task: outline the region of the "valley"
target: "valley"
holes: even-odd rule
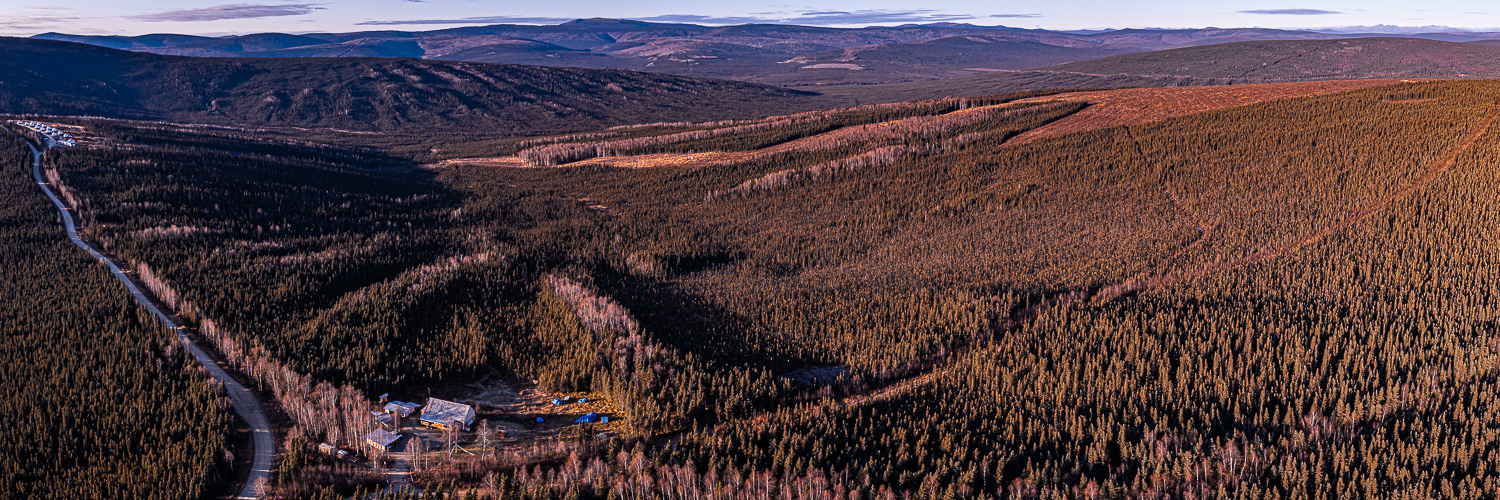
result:
[[[0,422],[0,498],[569,499],[1489,498],[1499,495],[1500,255],[1500,89],[1489,32],[1375,33],[1250,28],[1053,30],[945,23],[841,28],[763,24],[721,26],[592,18],[552,25],[502,24],[416,31],[0,37],[0,257],[0,335]]]

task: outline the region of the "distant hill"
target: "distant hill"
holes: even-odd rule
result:
[[[234,57],[395,57],[571,67],[611,68],[620,65],[607,55],[572,49],[550,43],[521,38],[486,35],[462,37],[373,37],[333,42],[324,39],[305,36],[278,35],[291,38],[270,38],[273,33],[221,39],[188,45],[139,49],[143,51],[168,55]],[[242,43],[243,38],[263,37],[255,43]],[[282,43],[264,43],[269,38]]]
[[[325,40],[304,36],[274,33],[265,33],[227,38],[210,39],[193,43],[149,48],[142,51],[168,55],[199,56],[219,56],[229,54],[252,54],[312,45],[327,44]]]
[[[1066,73],[1019,70],[1015,71],[997,71],[963,77],[934,80],[868,85],[831,85],[818,89],[823,95],[850,104],[888,103],[915,100],[974,96],[1021,91],[1053,89],[1109,89],[1131,87],[1170,87],[1231,84],[1228,80],[1118,75],[1086,75]]]
[[[820,91],[856,102],[890,102],[951,96],[969,96],[1052,88],[1090,88],[1157,87],[1359,79],[1381,79],[1456,78],[1487,79],[1500,78],[1500,40],[1462,43],[1416,38],[1374,37],[1326,40],[1291,40],[1239,42],[1126,54],[1025,70],[1003,71],[936,81],[873,85],[829,87]]]
[[[1042,68],[1037,71],[1106,75],[1206,79],[1227,79],[1239,82],[1274,82],[1328,79],[1401,78],[1500,78],[1500,48],[1483,44],[1460,43],[1411,38],[1360,38],[1343,40],[1309,40],[1240,42],[1115,56]]]
[[[133,50],[149,48],[173,46],[194,44],[213,40],[215,38],[191,35],[169,34],[151,34],[127,37],[123,36],[101,36],[73,35],[57,33],[44,33],[31,37],[38,39],[82,43],[112,48]]]
[[[810,94],[755,84],[612,70],[596,70],[404,59],[341,58],[236,59],[178,57],[121,51],[74,43],[0,37],[0,114],[82,115],[266,127],[311,127],[374,131],[475,133],[495,136],[560,132],[639,122],[743,118],[827,106],[826,99]]]
[[[387,30],[345,33],[261,34],[215,39],[153,35],[138,37],[91,37],[49,33],[38,37],[173,55],[240,57],[400,57],[573,67],[611,68],[799,86],[847,83],[883,83],[953,77],[969,74],[964,68],[1015,69],[1048,65],[1110,55],[1231,41],[1282,39],[1328,39],[1342,36],[1315,32],[1260,29],[1111,30],[1095,32],[1066,32],[946,23],[892,27],[839,28],[770,24],[714,26],[607,19],[584,19],[547,26],[502,24],[416,32]],[[825,64],[846,64],[847,50],[862,58],[859,71]]]
[[[425,52],[417,41],[406,39],[361,39],[348,42],[333,44],[329,43],[309,44],[278,49],[241,53],[234,56],[238,57],[276,58],[297,57],[373,57],[400,58],[418,58]],[[171,50],[172,48],[154,50],[156,51]]]
[[[770,76],[759,80],[770,83],[793,82],[819,72],[827,83],[872,83],[909,80],[926,80],[967,75],[999,69],[1023,69],[1115,55],[1132,51],[1094,46],[1071,47],[1048,44],[1008,35],[966,35],[916,42],[832,50],[794,57],[783,63],[797,69],[787,77]]]

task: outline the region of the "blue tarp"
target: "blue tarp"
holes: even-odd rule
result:
[[[575,420],[575,423],[592,423],[597,421],[601,418],[596,412],[590,412]]]

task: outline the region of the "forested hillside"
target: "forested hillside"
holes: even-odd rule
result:
[[[0,130],[0,242],[0,283],[0,359],[0,420],[7,427],[0,435],[0,498],[139,499],[201,499],[217,493],[231,476],[226,438],[230,422],[227,401],[171,333],[140,308],[110,273],[67,239],[55,209],[32,180],[31,155],[17,135]]]
[[[462,385],[491,370],[556,391],[604,392],[637,436],[598,442],[586,431],[510,454],[459,457],[419,474],[419,481],[504,498],[773,495],[947,498],[1205,498],[1487,498],[1499,494],[1500,407],[1488,387],[1496,375],[1496,252],[1500,84],[1450,81],[1270,89],[1243,107],[1178,103],[1185,112],[1086,122],[1102,101],[1032,93],[857,107],[758,120],[623,127],[513,143],[503,155],[393,171],[367,150],[320,148],[164,126],[78,121],[101,139],[93,147],[63,150],[52,160],[93,235],[193,312],[230,360],[270,384],[348,384],[339,397]],[[350,434],[343,423],[309,429],[334,441]],[[1160,98],[1217,99],[1209,93],[1180,92]]]
[[[1045,67],[1003,71],[930,82],[916,82],[829,88],[824,93],[858,102],[883,102],[956,96],[966,96],[1054,88],[1165,87],[1360,79],[1500,79],[1500,47],[1481,43],[1461,43],[1413,38],[1376,37],[1322,40],[1274,40],[1231,42],[1110,56]]]
[[[595,276],[634,275],[599,285],[648,330],[687,346],[734,338],[732,353],[762,351],[809,366],[842,365],[867,374],[904,366],[920,366],[887,391],[850,383],[826,401],[698,430],[680,442],[668,463],[694,464],[694,470],[654,469],[658,476],[760,488],[767,470],[793,490],[897,489],[936,499],[971,495],[1260,498],[1421,496],[1483,498],[1496,493],[1492,428],[1500,417],[1493,398],[1495,314],[1489,299],[1493,233],[1495,121],[1500,91],[1493,83],[1449,83],[1378,88],[1341,95],[1276,102],[1148,124],[1083,132],[1013,147],[988,143],[772,183],[740,183],[762,176],[749,165],[625,170],[453,169],[495,193],[567,191],[596,203],[602,254]],[[534,472],[525,481],[604,494],[587,479],[542,479]],[[643,473],[608,454],[596,466],[612,474]],[[948,345],[932,363],[923,349]]]
[[[0,113],[97,116],[202,123],[254,128],[259,127],[337,129],[363,133],[375,132],[484,138],[564,132],[643,122],[750,118],[822,107],[826,102],[814,95],[754,84],[609,70],[590,70],[458,62],[355,58],[230,59],[173,57],[122,51],[68,42],[0,37]]]
[[[176,128],[153,128],[90,122],[91,130],[130,140],[117,148],[61,149],[51,155],[91,237],[127,260],[149,264],[139,271],[148,284],[157,279],[182,285],[179,295],[163,297],[192,315],[195,310],[239,332],[259,332],[275,359],[291,361],[299,371],[337,382],[352,380],[372,389],[392,386],[417,373],[428,378],[439,374],[437,363],[453,363],[453,351],[471,347],[422,340],[453,325],[448,307],[430,308],[477,285],[441,267],[450,253],[483,255],[491,244],[474,240],[468,253],[459,234],[447,222],[460,200],[422,172],[374,169],[383,159],[351,151],[261,141],[225,134],[185,134]],[[482,267],[505,266],[504,255],[496,253],[493,263],[481,258]],[[384,283],[394,279],[410,280],[406,287]],[[408,311],[389,302],[411,300]],[[257,308],[241,307],[248,302],[260,304]],[[470,361],[445,368],[459,369]]]
[[[1231,80],[1235,83],[1248,83],[1369,78],[1500,78],[1500,48],[1488,45],[1407,38],[1360,38],[1340,40],[1289,40],[1240,42],[1183,48],[1147,53],[1121,55],[1042,68],[1036,70],[1087,74]]]

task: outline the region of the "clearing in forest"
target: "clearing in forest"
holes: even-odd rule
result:
[[[1010,141],[1011,146],[1076,132],[1126,125],[1146,123],[1181,116],[1242,106],[1274,100],[1321,95],[1400,83],[1408,80],[1356,80],[1161,88],[1138,88],[1080,92],[1024,99],[1016,103],[1065,101],[1086,102],[1091,105],[1077,113],[1020,135]]]
[[[630,154],[606,154],[556,165],[535,165],[523,158],[524,154],[498,157],[462,158],[446,160],[429,166],[437,168],[459,165],[522,168],[526,167],[539,168],[598,166],[626,168],[696,167],[740,163],[784,153],[825,151],[851,145],[955,129],[993,118],[1003,118],[1011,109],[1040,108],[1027,103],[1006,102],[997,104],[970,107],[937,114],[901,117],[877,122],[835,127],[831,130],[788,140],[764,147],[739,151],[649,152]],[[597,142],[577,142],[570,145],[609,148],[609,141]],[[760,121],[764,123],[775,123],[789,117],[773,117]],[[668,140],[662,144],[687,142],[693,139],[681,139],[676,141]],[[849,110],[829,110],[829,114]]]
[[[963,122],[963,115],[979,112],[995,113],[1008,108],[1018,109],[1039,103],[1082,102],[1090,104],[1087,108],[1039,128],[1025,132],[1010,140],[1011,146],[1087,130],[1151,122],[1169,118],[1242,106],[1274,100],[1321,95],[1400,83],[1404,80],[1384,79],[1162,88],[1141,88],[1077,92],[1027,98],[1001,104],[969,108],[936,115],[908,117],[873,123],[843,127],[753,150],[737,151],[663,152],[635,154],[609,154],[563,163],[569,167],[594,166],[626,168],[698,167],[719,164],[734,164],[781,153],[819,150],[890,133],[894,130],[955,126]],[[533,167],[531,163],[519,156],[450,159],[430,166],[443,167],[464,164],[488,167]],[[595,144],[606,147],[606,143],[573,143],[580,146]],[[773,116],[762,121],[769,122],[779,119]]]

